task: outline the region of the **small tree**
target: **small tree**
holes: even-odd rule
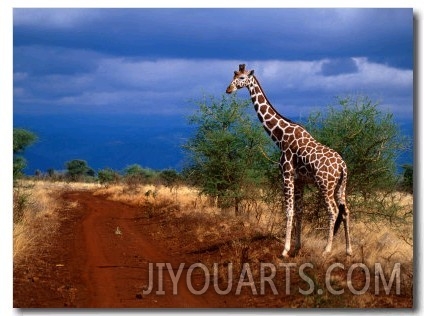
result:
[[[70,161],[66,163],[67,175],[68,178],[72,181],[80,181],[84,180],[85,177],[94,177],[95,173],[88,165],[86,161],[84,160],[76,159]]]
[[[264,180],[265,160],[262,154],[262,150],[271,144],[260,124],[254,122],[252,115],[248,115],[247,110],[250,103],[246,101],[237,100],[235,96],[228,97],[223,96],[221,100],[211,98],[197,103],[198,108],[196,113],[189,118],[189,122],[197,127],[195,133],[184,146],[189,155],[189,167],[184,171],[194,183],[202,188],[202,192],[217,199],[218,207],[225,208],[233,206],[238,215],[240,203],[249,196],[251,188],[258,188],[258,184]]]
[[[156,173],[155,171],[148,168],[144,168],[139,165],[140,164],[134,164],[127,166],[124,170],[124,174],[126,183],[131,187],[135,189],[138,184],[153,182],[156,177]]]
[[[27,130],[20,128],[14,128],[13,131],[13,176],[14,180],[22,176],[23,175],[23,171],[26,166],[26,160],[22,155],[25,149],[32,144],[37,140],[37,136],[33,133]]]
[[[120,174],[112,169],[110,168],[106,168],[99,171],[98,172],[98,179],[101,184],[103,184],[107,185],[113,183],[118,183],[120,179]]]
[[[376,192],[390,187],[395,188],[397,181],[397,172],[396,157],[406,148],[409,143],[406,138],[402,137],[391,113],[384,113],[378,108],[379,104],[373,102],[367,97],[349,97],[337,99],[337,106],[330,106],[327,112],[317,112],[310,115],[308,121],[307,128],[316,139],[340,153],[347,164],[350,173],[348,187],[349,192],[359,192],[365,197]]]
[[[352,198],[353,206],[357,200],[363,209],[372,209],[379,205],[385,205],[389,199],[385,197],[387,192],[394,192],[398,184],[396,159],[401,152],[411,146],[407,138],[402,136],[392,114],[382,112],[379,108],[379,104],[373,102],[367,97],[354,97],[338,98],[336,104],[329,107],[326,112],[314,112],[308,117],[307,129],[317,140],[339,152],[347,164],[349,173],[347,191],[352,197],[361,196],[362,200]],[[387,210],[382,209],[371,213],[388,216]]]

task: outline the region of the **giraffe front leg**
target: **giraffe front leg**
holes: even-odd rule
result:
[[[284,249],[282,253],[282,257],[287,257],[290,249],[291,243],[291,235],[293,222],[294,208],[294,176],[293,167],[290,162],[285,162],[282,166],[283,173],[284,193],[284,202],[287,220],[285,240]]]
[[[290,249],[291,243],[291,235],[293,216],[293,209],[287,211],[287,217],[286,234],[284,248],[282,255],[284,257],[288,257],[288,253]]]
[[[302,182],[296,180],[295,185],[295,219],[296,223],[295,228],[296,239],[295,246],[295,254],[296,256],[301,248],[301,236],[302,226],[303,204],[303,191],[304,187]]]

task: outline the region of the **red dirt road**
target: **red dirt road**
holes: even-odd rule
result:
[[[46,250],[37,265],[28,264],[26,269],[14,269],[14,307],[62,307],[103,308],[157,308],[212,307],[223,306],[223,300],[210,290],[202,295],[195,295],[190,292],[185,281],[187,269],[193,262],[188,262],[188,258],[179,254],[179,249],[169,249],[150,238],[164,219],[145,217],[139,208],[108,200],[103,196],[95,196],[90,192],[67,192],[62,195],[65,203],[78,202],[78,207],[62,211],[62,221],[58,236]],[[163,273],[162,292],[156,293],[159,289],[157,263],[169,263],[176,274],[180,263],[185,264],[174,295],[173,290],[173,283],[165,266]],[[151,293],[143,293],[149,288],[149,262],[154,263],[153,286]],[[192,280],[195,289],[197,280]],[[193,272],[193,277],[198,276]]]
[[[85,260],[81,263],[83,267],[82,279],[88,288],[89,296],[87,302],[87,307],[204,307],[208,305],[207,295],[196,296],[191,293],[184,282],[179,283],[177,295],[173,295],[172,281],[167,279],[168,271],[163,272],[164,279],[163,284],[165,295],[155,295],[155,288],[148,295],[143,295],[143,290],[147,290],[149,283],[149,262],[155,263],[170,263],[176,270],[180,263],[185,263],[185,259],[177,256],[171,256],[171,250],[164,248],[144,234],[144,229],[147,233],[150,228],[154,228],[155,222],[142,217],[140,209],[94,196],[89,193],[71,193],[64,196],[65,199],[78,201],[87,214],[81,225],[81,243],[77,240],[76,249],[83,245],[86,249],[81,249],[85,254]],[[159,276],[155,275],[154,282],[158,280]]]

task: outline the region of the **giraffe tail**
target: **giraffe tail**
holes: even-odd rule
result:
[[[339,204],[338,208],[339,210],[339,212],[337,218],[335,222],[334,229],[334,236],[338,231],[340,226],[343,219],[346,214],[345,204]]]

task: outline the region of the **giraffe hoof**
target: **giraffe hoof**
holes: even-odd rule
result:
[[[294,253],[292,257],[295,257],[299,255],[300,251],[301,248],[295,248]]]
[[[288,252],[286,251],[285,251],[278,257],[281,259],[288,258],[289,256]]]

